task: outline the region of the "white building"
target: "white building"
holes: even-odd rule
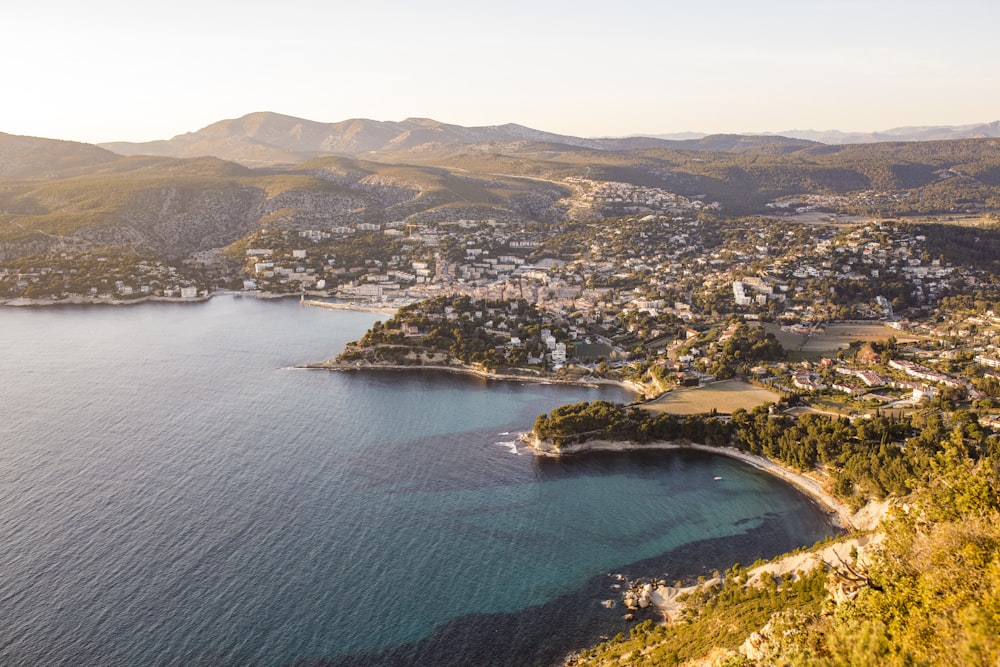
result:
[[[566,347],[565,343],[556,343],[551,353],[551,356],[553,364],[561,365],[566,363],[567,357]]]

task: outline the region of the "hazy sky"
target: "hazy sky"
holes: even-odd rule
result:
[[[441,0],[346,3],[339,0],[177,0],[155,3],[127,0],[11,0],[0,18],[0,60],[3,64],[0,132],[93,142],[166,138],[255,111],[273,111],[329,123],[357,117],[384,120],[425,117],[466,126],[515,122],[542,130],[582,136],[617,136],[637,133],[775,131],[794,129],[877,130],[906,125],[952,125],[1000,120],[1000,71],[996,46],[1000,1],[849,0],[622,0],[617,2],[514,0],[490,4]]]

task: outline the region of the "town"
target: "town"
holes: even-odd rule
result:
[[[393,323],[407,344],[436,347],[425,340],[434,320],[467,322],[464,339],[481,339],[474,345],[436,342],[459,363],[566,379],[600,377],[633,381],[653,396],[673,389],[733,378],[769,389],[786,404],[849,417],[960,404],[984,410],[984,424],[1000,420],[989,412],[1000,387],[998,342],[1000,302],[991,265],[994,240],[976,225],[950,225],[938,220],[870,219],[847,222],[831,214],[826,224],[805,224],[790,216],[726,216],[717,203],[646,187],[573,178],[574,205],[586,211],[581,219],[544,223],[523,218],[446,219],[441,216],[303,229],[263,228],[224,249],[201,252],[173,264],[120,250],[71,252],[15,260],[0,267],[0,295],[7,303],[70,302],[123,303],[154,299],[196,300],[220,291],[338,301],[355,307],[400,310]],[[760,339],[742,347],[731,344],[748,329]],[[852,321],[859,338],[837,330]],[[817,195],[795,201],[830,205]],[[890,352],[871,353],[891,339]],[[778,355],[761,336],[782,346]]]

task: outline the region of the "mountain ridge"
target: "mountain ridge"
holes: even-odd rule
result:
[[[163,151],[185,149],[190,156],[119,155],[94,145],[0,134],[0,261],[33,253],[127,243],[166,258],[226,245],[259,228],[324,229],[367,223],[490,220],[521,227],[619,215],[626,209],[645,212],[645,202],[667,193],[719,204],[726,216],[783,212],[787,206],[819,205],[834,212],[882,216],[1000,210],[1000,138],[834,145],[780,137],[722,134],[672,142],[639,139],[579,141],[514,125],[467,129],[419,117],[389,124],[358,119],[333,125],[265,113],[220,122],[199,133],[180,135],[173,144],[157,144]],[[640,202],[612,203],[589,196],[606,184],[645,192]],[[383,150],[354,156],[333,154],[331,148],[354,151],[373,145]],[[226,159],[227,152],[242,151],[243,160]]]
[[[904,126],[869,132],[847,132],[834,129],[828,130],[803,130],[791,129],[770,133],[738,133],[742,136],[782,137],[812,141],[832,145],[859,144],[890,142],[900,142],[939,141],[978,138],[1000,138],[1000,120],[984,123],[979,123],[951,126]],[[669,140],[705,138],[710,135],[697,132],[684,132],[680,133],[639,135]]]
[[[212,156],[253,167],[296,164],[317,156],[330,155],[371,159],[398,159],[400,155],[420,160],[478,146],[488,151],[492,146],[518,143],[549,144],[585,150],[614,151],[660,148],[687,150],[738,150],[766,145],[786,150],[816,145],[843,145],[894,142],[934,141],[1000,137],[1000,121],[954,126],[909,126],[871,132],[789,130],[776,133],[745,133],[707,134],[692,132],[659,135],[643,134],[620,137],[585,138],[543,131],[515,123],[468,127],[421,117],[408,117],[401,121],[379,121],[363,118],[355,118],[334,122],[321,122],[273,112],[259,111],[236,118],[217,121],[198,130],[177,135],[170,139],[141,142],[105,142],[97,146],[122,155],[150,155],[182,158]]]
[[[763,143],[803,146],[813,141],[773,136],[761,138],[742,135],[712,135],[696,139],[666,140],[653,137],[583,138],[538,130],[514,123],[499,125],[466,127],[426,118],[412,117],[399,121],[377,121],[361,118],[325,123],[272,112],[254,112],[238,118],[218,121],[196,131],[178,135],[170,139],[145,142],[108,142],[98,146],[122,155],[150,155],[185,158],[209,155],[251,166],[298,163],[320,155],[355,157],[385,156],[412,153],[419,155],[448,153],[468,146],[519,143],[547,143],[582,149],[608,151],[648,148],[685,148],[693,150],[720,150],[719,137],[728,137],[726,149]]]

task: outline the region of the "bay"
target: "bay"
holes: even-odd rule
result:
[[[571,649],[625,629],[621,609],[603,609],[599,601],[615,596],[616,574],[686,578],[811,543],[834,532],[821,510],[789,486],[737,461],[691,452],[592,455],[561,461],[537,460],[513,441],[541,412],[578,400],[629,400],[622,389],[509,383],[423,373],[339,373],[297,370],[293,366],[332,357],[382,315],[302,307],[294,302],[221,297],[199,304],[146,304],[124,308],[63,308],[0,310],[0,589],[0,663],[28,665],[551,664]]]

